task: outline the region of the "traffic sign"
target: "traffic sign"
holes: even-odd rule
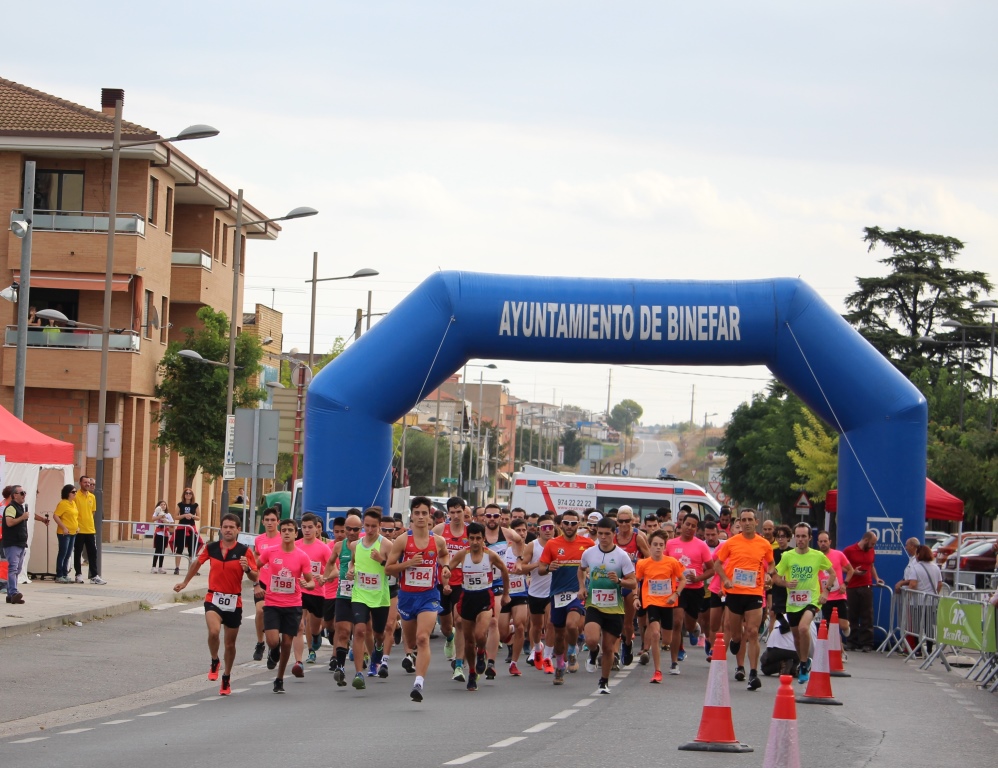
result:
[[[798,515],[802,516],[806,516],[811,512],[812,504],[805,491],[801,493],[795,505],[796,510]]]
[[[298,387],[307,387],[312,379],[312,370],[306,364],[300,364],[294,368],[291,375],[292,384]]]
[[[458,481],[457,478],[445,477],[440,479],[440,483],[446,485],[450,485],[457,484]]]

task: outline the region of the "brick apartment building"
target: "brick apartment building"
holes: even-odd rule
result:
[[[185,480],[183,460],[153,446],[159,404],[154,395],[158,365],[169,341],[183,338],[183,327],[197,326],[196,311],[204,305],[230,314],[233,288],[232,263],[236,194],[168,142],[122,150],[116,222],[111,327],[123,332],[110,334],[107,421],[122,425],[122,457],[105,462],[106,519],[145,520],[160,497],[174,510]],[[58,309],[73,320],[98,326],[102,323],[111,167],[110,152],[99,149],[111,143],[116,91],[104,89],[101,111],[81,106],[0,78],[0,212],[11,221],[21,218],[25,161],[36,161],[30,304],[37,309]],[[30,326],[28,330],[24,422],[47,434],[71,442],[76,448],[76,473],[95,474],[95,460],[85,458],[86,423],[97,422],[101,339],[99,332]],[[18,312],[15,304],[0,300],[0,318],[6,327],[0,354],[0,404],[12,409]],[[12,231],[0,239],[0,290],[20,279],[21,240]],[[214,485],[194,479],[195,493],[201,505],[203,525],[214,506]],[[159,138],[154,131],[125,121],[122,142]],[[244,238],[276,239],[280,228],[273,224],[244,228]],[[244,203],[246,220],[266,219],[266,215]],[[267,326],[281,324],[266,315]],[[271,348],[280,350],[280,333]]]

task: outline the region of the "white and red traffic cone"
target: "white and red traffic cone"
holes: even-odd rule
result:
[[[689,751],[705,751],[737,753],[754,751],[752,747],[741,743],[736,739],[733,726],[726,658],[727,651],[723,635],[719,632],[712,647],[712,662],[710,667],[704,705],[700,725],[694,741],[680,746],[678,750]]]
[[[828,626],[829,672],[831,677],[851,677],[851,674],[845,671],[843,663],[841,637],[839,622],[838,608],[833,608]]]
[[[764,759],[763,768],[801,768],[796,714],[795,697],[792,686],[792,677],[788,675],[781,675],[779,688],[776,695],[773,713]]]
[[[828,634],[826,622],[822,620],[819,627],[817,640],[808,684],[803,696],[797,697],[796,701],[801,703],[835,705],[843,704],[833,697],[830,678],[828,648]]]

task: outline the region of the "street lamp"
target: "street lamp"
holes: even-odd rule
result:
[[[218,135],[219,131],[211,126],[200,124],[189,126],[175,136],[122,143],[121,138],[122,127],[123,91],[119,91],[115,99],[114,110],[112,144],[100,149],[111,150],[111,168],[103,314],[101,328],[102,333],[95,474],[95,489],[96,503],[95,520],[97,561],[95,568],[99,574],[102,554],[102,527],[104,508],[103,498],[104,490],[104,470],[106,406],[108,384],[109,342],[114,263],[114,254],[120,158],[122,148],[208,138]]]
[[[354,279],[378,275],[379,271],[369,268],[363,268],[350,275],[326,278],[317,278],[318,260],[318,252],[313,252],[313,262],[312,279],[305,282],[312,284],[311,299],[310,327],[309,342],[309,351],[308,364],[311,369],[313,364],[314,352],[314,336],[316,305],[316,290],[318,282],[332,281]]]
[[[966,341],[966,327],[958,321],[954,320],[946,320],[941,323],[942,326],[952,328],[959,328],[961,333],[961,338],[960,345],[961,349],[960,366],[960,390],[959,413],[959,422],[960,430],[963,431],[964,425],[964,375],[965,363]]]
[[[264,219],[247,222],[243,221],[243,189],[240,188],[237,193],[236,216],[233,249],[233,277],[232,304],[230,318],[228,362],[228,371],[226,417],[233,415],[235,363],[235,357],[237,326],[237,319],[240,309],[240,283],[242,230],[246,227],[313,216],[319,214],[316,209],[304,206],[294,208],[282,217]],[[229,497],[228,486],[223,482],[220,497],[220,506],[224,513],[228,508]]]
[[[183,349],[178,351],[179,356],[189,360],[207,365],[221,367],[228,367],[228,364],[207,359],[200,355],[197,351],[189,349]],[[237,368],[241,368],[241,366],[236,366]]]
[[[26,161],[22,208],[24,220],[11,223],[11,229],[21,241],[21,260],[20,283],[17,290],[18,302],[18,324],[15,363],[15,380],[13,410],[15,417],[23,421],[28,325],[32,235],[32,221],[34,214],[35,161]]]
[[[479,474],[482,474],[482,469],[486,470],[484,474],[487,475],[487,468],[482,461],[483,446],[481,440],[481,428],[483,416],[483,387],[485,382],[507,385],[511,382],[507,379],[497,380],[484,380],[484,370],[480,372],[480,385],[478,411],[478,419],[476,425],[476,436],[475,449],[478,455],[476,462],[478,466]],[[497,368],[494,363],[482,368]]]
[[[468,367],[476,367],[494,369],[498,367],[494,363],[484,364],[476,364],[464,363],[461,381],[461,429],[462,435],[464,430],[464,422],[467,417],[466,408],[466,379]],[[463,493],[464,470],[463,453],[462,453],[459,469],[459,491]],[[469,465],[469,474],[472,469]]]
[[[998,302],[991,300],[983,300],[985,301],[975,302],[972,306],[976,309],[991,309],[990,337],[990,355],[989,378],[988,397],[989,401],[988,418],[988,432],[992,431],[993,427],[993,408],[994,402],[993,395],[994,373],[995,342],[996,320],[996,314],[995,310],[998,309]]]

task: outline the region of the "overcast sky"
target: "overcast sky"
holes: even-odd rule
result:
[[[990,2],[712,2],[376,2],[175,2],[167,6],[103,1],[100,11],[81,13],[79,3],[49,0],[43,26],[30,35],[7,35],[0,56],[4,77],[98,109],[101,86],[126,89],[125,118],[168,135],[194,122],[221,128],[220,137],[184,147],[185,152],[273,217],[301,204],[317,207],[321,216],[287,224],[278,242],[249,245],[246,302],[273,304],[285,314],[285,348],[307,348],[311,253],[320,251],[320,277],[374,267],[380,277],[321,286],[316,337],[320,351],[353,332],[353,317],[372,289],[374,313],[386,312],[437,268],[514,274],[699,279],[801,276],[837,309],[859,276],[882,273],[862,242],[863,226],[904,227],[959,237],[967,244],[958,266],[998,273],[998,152],[995,142],[998,5]],[[645,424],[689,419],[693,385],[695,421],[719,422],[766,383],[765,368],[614,368],[612,401],[630,397],[645,406]],[[512,395],[602,410],[606,406],[608,367],[501,362],[494,376],[511,380]]]

